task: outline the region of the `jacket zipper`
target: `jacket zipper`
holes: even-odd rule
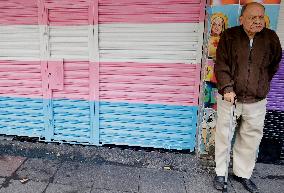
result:
[[[252,57],[251,59],[252,55],[252,53],[253,45],[251,48],[249,43],[249,47],[250,51],[249,53],[248,68],[248,75],[247,79],[246,88],[244,96],[244,98],[247,98],[247,94],[248,88],[249,80],[251,68]]]

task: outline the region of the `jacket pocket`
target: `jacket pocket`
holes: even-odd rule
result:
[[[265,98],[267,95],[269,91],[270,87],[269,74],[267,73],[269,73],[267,69],[265,68],[261,68],[260,71],[259,79],[258,84],[257,94],[257,98]]]

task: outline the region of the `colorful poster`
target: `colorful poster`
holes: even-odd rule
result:
[[[252,2],[256,2],[264,4],[280,4],[281,2],[281,0],[240,0],[240,3],[241,5]]]
[[[220,36],[225,29],[239,25],[239,18],[241,11],[242,5],[254,1],[250,0],[210,0],[211,7],[207,9],[208,15],[208,33],[207,35],[208,39],[208,43],[207,47],[208,51],[208,58],[203,68],[204,72],[203,83],[203,97],[202,121],[200,125],[200,134],[201,138],[200,145],[201,143],[200,150],[201,155],[205,156],[209,159],[213,159],[214,154],[215,142],[215,137],[217,114],[217,108],[216,97],[218,92],[216,86],[216,78],[214,74],[214,63],[216,56],[216,49],[219,42]],[[275,30],[277,25],[279,14],[280,5],[279,7],[280,0],[259,0],[253,2],[258,2],[264,4],[266,11],[265,19],[266,27]]]
[[[281,2],[281,0],[210,0],[210,5],[219,5],[236,4],[241,4],[241,5],[252,2],[256,2],[264,4],[280,4]]]
[[[210,0],[210,4],[213,5],[219,5],[234,4],[239,4],[239,0]]]
[[[211,7],[208,11],[210,16],[209,23],[209,29],[208,54],[209,58],[211,58],[215,59],[217,46],[220,38],[221,33],[226,29],[230,27],[232,27],[238,25],[239,11],[239,5],[226,5],[222,6],[215,6]]]
[[[279,14],[280,6],[278,5],[265,5],[266,21],[266,27],[271,29],[275,31],[276,31],[277,27],[278,18]]]
[[[204,85],[204,107],[207,108],[211,108],[215,110],[217,109],[216,99],[218,91],[216,87],[216,84],[211,82],[205,82]]]
[[[204,109],[203,114],[202,121],[201,140],[201,149],[203,153],[204,154],[208,154],[206,155],[212,156],[214,155],[215,145],[215,140],[216,124],[217,114],[215,110],[211,109]]]
[[[216,83],[217,82],[214,71],[214,64],[213,60],[207,60],[207,64],[206,62],[205,66],[204,81]]]

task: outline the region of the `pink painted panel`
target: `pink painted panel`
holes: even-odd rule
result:
[[[99,0],[99,23],[111,23],[115,22],[132,23],[167,23],[171,22],[182,23],[187,22],[196,23],[204,19],[204,9],[205,5],[204,0],[195,1],[187,0],[189,1],[181,0],[159,0],[155,1],[149,0],[136,0],[132,1],[128,0],[121,0],[117,1],[111,0]]]
[[[64,77],[63,75],[64,71],[63,66],[63,61],[49,61],[48,64],[48,73],[49,85],[49,89],[54,89],[63,90],[64,85],[63,84]]]
[[[197,105],[198,100],[200,77],[200,65],[176,63],[177,64],[158,64],[136,63],[100,63],[100,100],[109,101],[134,101],[144,103],[168,104],[191,105]]]
[[[8,0],[0,2],[0,24],[3,25],[29,25],[44,24],[61,26],[72,25],[84,25],[102,23],[115,23],[119,22],[128,23],[167,23],[171,22],[182,23],[187,22],[196,23],[204,19],[204,0],[192,1],[194,0],[159,0],[155,1],[149,0],[136,0],[132,1],[126,0],[117,0],[115,1],[103,0],[91,0],[26,0]]]
[[[11,24],[18,25],[34,25],[38,24],[38,11],[37,0],[7,0],[3,1],[0,1],[0,25],[13,25]]]
[[[63,89],[53,89],[52,92],[52,98],[57,98],[80,99],[89,100],[90,96],[89,95],[90,91],[89,84],[90,80],[89,79],[89,66],[90,66],[88,61],[65,61],[64,59],[63,66],[64,71],[63,75],[64,79],[64,84]]]
[[[90,100],[119,101],[145,103],[167,104],[180,105],[197,105],[199,91],[200,75],[200,64],[189,64],[177,63],[173,64],[157,63],[113,63],[109,62],[97,63],[89,63],[89,61],[70,61],[66,60],[62,65],[62,61],[50,62],[42,62],[4,61],[0,61],[0,95],[5,96],[11,96],[35,98],[60,98]],[[60,72],[52,78],[47,76],[51,72]],[[59,81],[60,86],[56,85]]]
[[[95,14],[97,18],[98,7],[97,9],[98,1],[96,0],[33,0],[6,0],[4,1],[0,1],[0,25],[31,25],[44,24],[65,26],[66,25],[81,25],[96,24],[98,20],[94,18]]]
[[[82,25],[97,24],[97,18],[96,20],[98,10],[97,5],[98,7],[98,1],[96,0],[60,0],[62,1],[54,0],[42,0],[44,9],[47,11],[43,12],[47,15],[42,18],[42,24],[46,24],[56,26]]]
[[[39,61],[8,61],[0,60],[0,95],[3,96],[27,97],[32,98],[42,98],[43,94],[42,88],[41,65]]]

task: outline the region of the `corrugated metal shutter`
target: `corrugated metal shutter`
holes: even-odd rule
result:
[[[195,138],[197,115],[197,106],[199,87],[200,62],[202,53],[201,49],[203,38],[203,23],[198,23],[202,16],[203,1],[189,1],[179,0],[173,1],[165,0],[153,1],[145,0],[123,1],[104,0],[99,2],[99,22],[101,22],[99,29],[100,72],[100,141],[104,144],[115,144],[140,146],[175,149],[193,149],[195,145]]]
[[[36,1],[28,1],[26,2],[14,0],[9,0],[0,2],[0,72],[0,134],[15,135],[37,137],[41,137],[44,131],[44,123],[43,119],[44,115],[43,108],[43,96],[40,58],[39,27],[35,24],[38,20],[38,11]],[[8,25],[11,21],[15,25]],[[31,98],[28,96],[34,96]]]
[[[91,94],[95,89],[92,84],[94,73],[91,66],[93,65],[92,60],[96,54],[94,47],[95,42],[93,37],[98,34],[95,33],[93,24],[94,12],[93,8],[95,1],[61,1],[49,0],[44,2],[45,15],[46,21],[48,36],[47,48],[48,60],[48,72],[52,64],[57,62],[58,67],[63,71],[61,75],[56,74],[58,70],[54,70],[50,73],[55,73],[54,79],[62,76],[59,88],[55,88],[51,89],[51,99],[49,102],[47,111],[48,117],[52,119],[52,123],[50,124],[45,136],[47,141],[62,141],[78,143],[95,143],[94,139],[98,145],[98,136],[94,136],[94,103],[90,98]],[[58,63],[62,59],[62,64]]]
[[[20,119],[19,124],[21,128],[34,129],[26,134],[18,127],[13,128],[12,132],[6,132],[2,129],[4,134],[16,133],[17,129],[21,131],[18,135],[38,136],[45,137],[45,141],[55,141],[72,143],[105,144],[115,144],[134,145],[178,149],[194,149],[197,115],[203,34],[204,1],[182,0],[126,0],[122,1],[106,0],[97,1],[93,0],[31,0],[23,2],[18,0],[10,0],[0,3],[5,9],[0,10],[1,35],[0,40],[0,60],[5,65],[0,66],[0,78],[5,80],[0,83],[1,92],[3,96],[0,101],[5,110],[0,110],[0,116],[11,122]],[[16,117],[20,113],[28,116],[24,118]],[[6,125],[4,122],[0,124],[3,129]],[[15,70],[16,65],[20,67]]]

